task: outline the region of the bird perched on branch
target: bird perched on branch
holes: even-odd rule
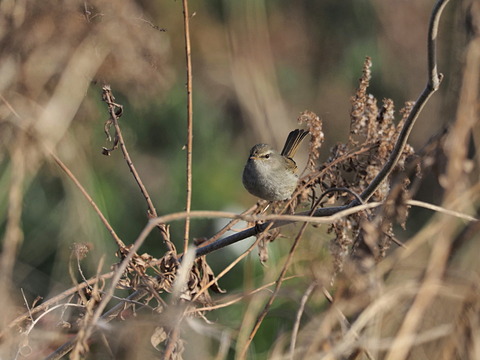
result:
[[[289,199],[294,191],[298,183],[297,166],[293,158],[302,140],[307,136],[309,132],[305,130],[297,129],[289,133],[281,154],[274,150],[270,145],[264,144],[258,144],[252,147],[251,151],[243,172],[243,185],[251,194],[265,200],[272,201],[276,201]]]

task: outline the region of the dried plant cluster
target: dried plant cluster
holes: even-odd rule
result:
[[[358,90],[352,100],[351,122],[349,142],[342,144],[338,144],[331,150],[331,154],[326,164],[322,166],[317,182],[323,187],[323,191],[333,188],[339,188],[340,190],[328,195],[331,201],[345,201],[345,195],[341,189],[349,190],[346,196],[351,197],[353,193],[358,197],[380,171],[393,151],[395,143],[413,106],[409,103],[400,111],[404,117],[396,124],[394,116],[394,105],[392,99],[384,99],[380,109],[376,98],[367,92],[371,75],[371,58],[366,58],[363,71]],[[409,198],[408,189],[409,181],[405,176],[399,187],[395,192],[391,192],[392,178],[386,179],[370,199],[374,201],[384,202],[394,194],[398,199],[392,199],[397,209],[403,208],[403,211],[391,214],[386,210],[388,203],[384,207],[372,211],[368,210],[342,219],[332,224],[329,231],[335,234],[335,238],[332,242],[332,250],[336,271],[341,271],[343,262],[347,254],[353,255],[360,246],[378,261],[384,256],[394,236],[392,228],[394,222],[399,220],[403,225],[406,220],[406,207],[401,204]],[[404,172],[406,158],[414,156],[414,150],[410,145],[406,144],[393,172]],[[375,213],[380,214],[376,217],[381,220],[381,224],[372,227],[368,226],[374,221]],[[364,238],[368,233],[369,237],[368,241]]]
[[[312,208],[322,205],[345,205],[354,199],[358,198],[379,172],[387,161],[392,151],[412,107],[412,103],[408,102],[400,112],[404,117],[395,123],[393,100],[384,98],[382,107],[378,108],[378,101],[372,94],[368,94],[372,65],[371,58],[366,58],[358,89],[352,100],[350,135],[348,142],[335,145],[330,151],[330,155],[324,164],[319,165],[317,161],[324,138],[321,119],[311,111],[305,111],[300,116],[297,122],[306,124],[311,134],[308,161],[298,189],[288,204],[278,203],[273,205],[274,213],[281,214],[287,211],[293,214],[300,206],[310,202]],[[341,271],[346,256],[355,256],[355,251],[361,246],[362,256],[377,261],[384,257],[394,237],[393,226],[396,221],[404,226],[407,216],[407,207],[404,203],[411,198],[408,188],[410,181],[404,174],[395,191],[391,191],[392,178],[386,179],[372,196],[370,200],[386,203],[383,207],[373,210],[366,210],[333,222],[328,231],[335,236],[331,243],[331,249],[334,261],[335,273]],[[273,242],[281,233],[276,229],[261,234],[259,244],[260,257],[263,262],[268,258],[265,241]],[[394,170],[394,174],[405,172],[406,159],[415,157],[414,149],[406,143]],[[264,210],[263,203],[253,213],[258,214]],[[370,225],[375,222],[380,222],[374,226]]]
[[[70,358],[181,359],[189,352],[199,358],[215,355],[217,359],[228,358],[229,351],[242,360],[252,354],[253,343],[266,318],[275,318],[274,304],[284,311],[287,324],[268,347],[268,358],[371,359],[475,359],[480,357],[478,263],[468,249],[478,249],[479,220],[479,164],[477,152],[467,150],[479,147],[478,112],[479,97],[478,82],[469,81],[471,73],[479,80],[480,56],[478,31],[467,48],[465,76],[456,119],[442,136],[433,139],[417,155],[406,140],[425,102],[436,91],[443,76],[436,73],[434,42],[441,12],[448,1],[439,0],[433,12],[429,37],[429,79],[425,90],[416,102],[407,102],[396,121],[392,99],[378,100],[368,92],[371,78],[372,60],[366,57],[358,89],[351,101],[349,139],[332,147],[325,163],[319,162],[325,137],[321,118],[311,111],[302,112],[297,120],[311,132],[308,158],[297,189],[290,200],[268,204],[262,200],[243,213],[189,211],[159,216],[126,145],[120,120],[125,112],[114,96],[115,89],[141,88],[147,93],[152,85],[168,81],[168,74],[157,61],[163,57],[156,42],[162,29],[135,15],[134,2],[120,1],[122,6],[90,1],[81,11],[62,2],[55,7],[38,4],[20,7],[10,1],[0,4],[0,34],[2,39],[32,39],[32,43],[3,40],[2,47],[11,49],[1,54],[0,72],[9,67],[11,76],[0,79],[0,136],[9,152],[12,168],[7,225],[0,260],[1,309],[21,308],[22,315],[0,314],[0,358],[33,359],[46,356],[50,359]],[[5,296],[16,286],[12,283],[15,255],[22,242],[21,211],[23,185],[40,167],[39,160],[52,159],[92,207],[115,243],[118,262],[106,265],[102,256],[94,277],[85,276],[82,264],[95,250],[87,243],[73,243],[68,267],[73,287],[47,300],[15,302],[14,297]],[[107,114],[103,129],[113,146],[103,148],[104,156],[120,151],[147,204],[147,224],[135,240],[127,246],[109,223],[89,193],[54,151],[73,119],[88,85],[83,75],[112,79],[113,86],[103,84],[102,97]],[[395,238],[394,224],[405,225],[423,176],[434,166],[443,164],[438,182],[444,186],[444,207],[430,207],[438,212],[404,243]],[[218,283],[255,249],[259,251],[258,261],[266,265],[262,284],[246,287],[240,295],[225,295]],[[197,217],[223,217],[232,219],[221,231],[188,247],[190,238],[187,224],[184,239],[171,239],[169,222]],[[215,275],[205,255],[255,235],[256,239],[250,247]],[[159,255],[140,251],[148,234],[159,234],[167,250]],[[40,45],[59,52],[47,69],[39,70]],[[223,309],[242,312],[239,323],[233,326],[222,324],[219,313]],[[269,248],[274,240],[290,248],[277,259],[270,259]],[[232,235],[225,234],[242,220],[250,226]],[[126,46],[137,48],[125,58],[118,53]],[[188,39],[188,12],[184,0],[185,32]],[[472,6],[471,18],[480,19],[479,10]],[[330,247],[330,253],[321,257],[321,249]],[[183,253],[175,246],[184,241]],[[283,230],[290,223],[298,223],[296,227]]]

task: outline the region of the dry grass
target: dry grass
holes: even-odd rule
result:
[[[0,138],[7,155],[2,159],[5,208],[0,269],[0,358],[30,359],[89,358],[141,359],[148,358],[245,358],[266,357],[273,359],[480,359],[479,251],[480,217],[479,147],[480,10],[474,1],[467,11],[471,23],[455,118],[442,135],[432,137],[419,152],[406,142],[423,106],[439,86],[443,76],[436,73],[436,25],[441,15],[434,12],[429,39],[429,70],[427,86],[416,102],[406,102],[397,120],[392,99],[379,100],[369,93],[373,62],[367,56],[357,90],[351,100],[349,139],[332,147],[325,163],[318,160],[325,139],[323,121],[313,111],[304,111],[298,119],[311,133],[307,162],[296,192],[289,201],[271,204],[268,215],[263,200],[241,214],[216,211],[191,211],[192,151],[192,102],[188,101],[187,211],[160,215],[136,165],[121,129],[125,108],[115,98],[116,91],[146,98],[170,81],[169,67],[159,61],[165,57],[161,45],[163,30],[144,18],[137,3],[123,0],[113,5],[105,1],[89,2],[82,8],[62,3],[26,4],[8,1],[0,4],[1,49],[0,63]],[[79,203],[88,204],[88,211],[100,219],[111,240],[110,251],[100,252],[89,240],[72,244],[70,254],[57,261],[67,263],[72,288],[55,292],[47,299],[29,300],[15,282],[18,257],[24,242],[23,206],[29,186],[46,163],[54,163],[65,182],[72,182]],[[94,79],[103,85],[92,89],[101,93],[105,131],[114,144],[103,148],[104,155],[121,152],[145,202],[145,226],[133,241],[123,240],[86,186],[61,159],[76,157],[80,163],[84,153],[69,131],[76,120],[93,112],[94,101],[84,98]],[[215,274],[205,256],[254,235],[257,240]],[[194,219],[227,218],[232,221],[217,233],[192,245],[190,222]],[[435,206],[412,200],[420,193],[424,177],[433,174],[444,190]],[[218,284],[236,271],[245,263],[241,293],[229,295]],[[163,253],[140,253],[150,233],[160,237],[167,250]],[[407,226],[416,207],[432,208],[433,215],[414,229]],[[170,222],[186,219],[185,239],[171,239]],[[84,263],[97,252],[96,266],[87,279]],[[244,99],[247,111],[259,114],[258,99]],[[234,59],[235,76],[245,76],[245,62]],[[224,235],[243,220],[249,227],[232,235]],[[78,218],[78,225],[98,221]],[[266,265],[258,276],[256,262]],[[270,107],[268,118],[275,117],[275,106]],[[181,244],[184,254],[178,253],[175,244]],[[397,236],[402,227],[409,231],[401,236]],[[110,261],[114,252],[120,260]],[[257,249],[259,257],[249,255]]]

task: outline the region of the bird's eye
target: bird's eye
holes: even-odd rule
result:
[[[271,158],[270,157],[270,154],[266,154],[263,156],[267,159]]]

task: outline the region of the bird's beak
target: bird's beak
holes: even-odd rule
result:
[[[255,156],[251,156],[250,155],[249,160],[255,160],[259,158]]]

